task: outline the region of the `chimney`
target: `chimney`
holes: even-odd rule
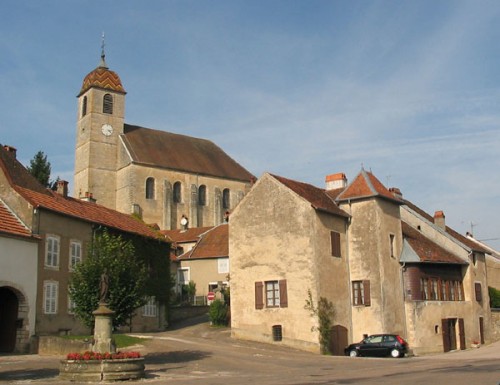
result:
[[[402,193],[399,188],[395,187],[391,187],[390,189],[389,187],[389,191],[395,198],[400,199],[401,199],[402,201],[403,197]]]
[[[56,190],[58,194],[59,194],[66,198],[68,195],[68,182],[64,180],[61,180],[57,181],[57,186]]]
[[[94,199],[92,193],[86,192],[84,197],[81,197],[80,199],[87,202],[96,203],[96,199]]]
[[[436,211],[434,215],[434,224],[441,228],[441,229],[446,230],[445,217],[445,215],[443,211]]]
[[[3,147],[5,151],[6,151],[12,154],[12,155],[15,159],[17,154],[17,149],[14,147],[8,145],[4,145]]]
[[[347,186],[347,178],[345,174],[343,173],[338,173],[334,174],[331,174],[326,176],[325,180],[326,184],[326,190],[330,190],[344,188]]]

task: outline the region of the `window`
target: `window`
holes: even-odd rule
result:
[[[81,262],[82,258],[82,250],[81,242],[77,241],[70,241],[70,267],[69,265],[70,270],[74,270],[77,264]]]
[[[154,296],[147,298],[147,301],[143,308],[143,315],[146,317],[157,317],[158,311],[156,300]]]
[[[148,199],[155,199],[155,180],[153,177],[149,177],[146,179],[145,194],[145,198]]]
[[[83,100],[82,101],[82,107],[81,116],[84,117],[87,113],[87,96],[84,96]]]
[[[445,280],[441,278],[434,277],[432,278],[420,278],[420,284],[421,300],[428,300],[451,301],[463,301],[463,289],[461,281],[457,280]]]
[[[59,243],[60,245],[59,237],[51,235],[47,235],[46,242],[46,249],[45,266],[50,267],[58,267],[59,263]]]
[[[198,205],[201,206],[205,206],[206,204],[206,187],[205,185],[201,185],[198,190]]]
[[[365,280],[361,281],[352,281],[353,305],[356,306],[370,306],[371,302],[370,295],[370,280]]]
[[[58,287],[58,282],[52,281],[44,281],[44,291],[43,306],[44,306],[43,310],[44,314],[56,314],[57,312]]]
[[[222,196],[223,209],[230,209],[230,190],[226,188],[226,189],[223,190],[223,198]]]
[[[260,282],[255,282],[255,308],[260,309],[264,308],[264,303],[267,308],[279,307],[283,308],[288,306],[287,295],[287,284],[286,280],[276,280],[272,281]],[[265,292],[265,303],[264,300],[264,290]]]
[[[173,186],[173,202],[176,203],[181,203],[181,183],[179,182],[175,182]]]
[[[229,258],[218,258],[217,263],[218,261],[218,273],[220,274],[224,274],[229,273]]]
[[[476,301],[481,302],[482,300],[482,290],[481,283],[479,282],[475,282],[474,286],[475,288],[475,295]]]
[[[439,299],[438,284],[438,280],[437,278],[433,278],[430,280],[431,286],[431,300],[437,300]]]
[[[109,114],[113,114],[113,98],[111,94],[105,94],[103,98],[103,113]]]
[[[331,255],[335,257],[341,257],[340,235],[340,233],[333,231],[330,232],[331,250]]]
[[[182,286],[186,285],[189,283],[190,279],[190,272],[189,268],[179,268],[177,271],[177,283],[178,281],[179,290],[181,290]]]
[[[390,256],[393,258],[395,258],[394,246],[395,236],[394,234],[390,234],[389,236],[390,248]]]

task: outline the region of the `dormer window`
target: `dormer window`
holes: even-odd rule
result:
[[[103,100],[103,113],[109,114],[113,114],[113,98],[111,94],[105,94]]]

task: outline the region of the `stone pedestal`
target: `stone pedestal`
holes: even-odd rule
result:
[[[116,348],[115,343],[112,337],[112,320],[114,312],[108,308],[106,303],[102,302],[99,305],[98,309],[93,312],[93,314],[95,317],[94,340],[92,351],[99,353],[116,353]]]

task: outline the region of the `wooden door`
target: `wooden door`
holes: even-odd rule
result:
[[[341,325],[336,325],[331,328],[330,338],[329,349],[332,355],[339,356],[344,356],[344,350],[348,345],[348,329]]]

